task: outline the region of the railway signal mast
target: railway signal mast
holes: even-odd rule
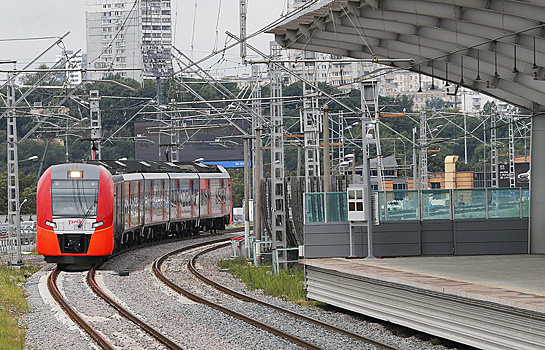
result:
[[[90,111],[91,133],[92,155],[92,160],[98,159],[98,160],[102,159],[101,156],[101,146],[102,130],[101,126],[100,103],[100,95],[98,90],[90,90]]]
[[[8,109],[7,122],[7,145],[8,179],[8,235],[10,240],[15,240],[15,244],[10,245],[16,250],[10,250],[10,265],[21,265],[22,263],[20,228],[20,216],[19,191],[18,164],[17,120],[15,110],[15,82],[12,78],[12,74],[8,74],[8,80],[11,80],[7,87],[7,95],[6,104]]]

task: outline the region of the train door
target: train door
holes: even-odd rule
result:
[[[133,217],[131,226],[135,227],[143,224],[144,217],[143,213],[142,194],[143,188],[143,184],[142,179],[138,181],[131,181],[132,191],[132,204],[131,208],[132,212],[131,217]]]
[[[210,191],[211,195],[210,204],[211,209],[210,214],[213,215],[217,215],[221,214],[222,204],[222,196],[221,179],[210,179],[209,181],[210,187]]]
[[[161,221],[163,216],[162,209],[162,197],[161,193],[162,191],[162,187],[161,180],[152,180],[152,204],[153,202],[152,209],[152,222],[156,222]]]
[[[226,184],[227,186],[227,179],[220,179],[221,199],[221,213],[224,214],[227,212],[227,196],[228,190]]]
[[[195,218],[196,217],[200,216],[199,206],[200,204],[200,194],[199,179],[192,179],[191,181],[190,179],[191,207],[191,217]]]
[[[152,180],[148,180],[146,179],[144,183],[144,223],[147,224],[152,222],[153,212],[152,214],[153,206],[153,184]]]
[[[191,196],[192,198],[191,184],[192,180],[184,179],[180,181],[180,204],[181,218],[185,218],[185,219],[189,218],[193,216],[192,207],[192,203]]]
[[[124,220],[125,204],[124,202],[125,200],[123,192],[123,183],[119,182],[115,184],[115,195],[114,199],[115,203],[114,208],[114,216],[115,220],[114,227],[114,232],[117,233],[122,232],[124,227]]]
[[[200,184],[200,217],[207,216],[210,214],[210,206],[209,185],[209,180],[207,179],[201,179]]]
[[[125,182],[121,185],[124,187],[123,196],[124,207],[124,211],[123,230],[127,230],[131,225],[131,209],[132,211],[131,202],[131,195],[132,195],[130,186],[130,182]]]
[[[171,219],[175,218],[179,220],[182,216],[181,200],[182,198],[181,194],[180,181],[179,179],[174,179],[176,180],[172,180],[171,197],[171,204],[172,202],[171,209]]]
[[[230,178],[223,181],[227,181],[227,196],[226,194],[227,202],[227,210],[231,217],[230,218],[230,222],[232,222],[232,211],[233,213],[232,204],[232,183]]]
[[[165,179],[161,180],[161,190],[160,195],[161,193],[162,213],[162,220],[164,220],[168,221],[170,216],[170,204],[169,206],[170,199],[169,184],[170,186],[168,179]]]

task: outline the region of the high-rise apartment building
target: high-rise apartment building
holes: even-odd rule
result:
[[[145,76],[154,77],[169,75],[172,70],[170,56],[172,41],[170,0],[88,0],[86,13],[87,33],[87,47],[88,67],[92,69],[112,69],[113,71],[96,72],[90,71],[88,75],[88,80],[99,79],[115,74],[141,81]]]
[[[58,75],[62,82],[68,82],[69,85],[74,86],[78,85],[87,79],[87,75],[86,71],[87,67],[87,59],[86,54],[82,53],[74,54],[74,51],[70,50],[63,50],[60,54],[56,55],[56,61],[61,63],[61,67],[67,69],[67,71]]]

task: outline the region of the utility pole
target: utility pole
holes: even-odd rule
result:
[[[176,109],[175,104],[175,100],[171,98],[171,111],[170,116],[171,121],[170,126],[171,124],[171,130],[170,135],[171,139],[170,146],[171,150],[170,154],[172,163],[176,163],[179,162],[179,156],[180,134],[180,121],[179,114],[173,111]]]
[[[318,104],[316,91],[305,82],[310,80],[309,70],[316,65],[313,63],[302,63],[303,77],[304,75],[303,86],[303,105],[301,123],[301,128],[304,135],[305,163],[305,192],[309,193],[313,191],[311,184],[313,178],[317,179],[320,175],[319,152],[320,143],[319,138]],[[312,52],[302,51],[306,58],[314,58]]]
[[[102,159],[101,156],[101,145],[102,131],[101,126],[100,103],[100,95],[98,90],[90,90],[90,111],[91,133],[92,155],[92,160],[98,159],[98,160]]]
[[[426,112],[421,110],[420,115],[420,177],[421,181],[419,187],[419,191],[423,189],[428,189],[428,177],[427,154],[427,129],[426,131],[427,123]]]
[[[9,263],[12,265],[21,265],[22,261],[20,229],[20,215],[19,192],[18,161],[17,121],[15,109],[15,80],[11,78],[13,74],[8,74],[8,80],[10,83],[7,87],[6,105],[7,109],[7,154],[8,176],[8,237],[12,243],[10,251],[10,259]]]
[[[513,113],[509,113],[507,117],[508,117],[509,133],[509,174],[510,188],[514,188],[516,184],[515,173],[515,146],[514,123],[514,117]]]
[[[490,138],[491,146],[491,188],[499,188],[498,173],[498,147],[496,129],[496,110],[493,110],[491,117],[491,140]]]
[[[284,176],[284,131],[282,97],[281,73],[274,62],[269,65],[269,70],[271,85],[271,102],[270,106],[271,118],[271,204],[272,214],[271,218],[272,240],[272,248],[287,248],[286,225],[286,214]],[[281,47],[274,41],[270,43],[271,59],[277,59],[281,58]],[[286,260],[286,253],[278,257]]]
[[[372,104],[376,107],[374,102],[378,97],[376,81],[372,81],[370,82],[362,82],[360,90],[361,91],[362,119],[362,178],[364,186],[364,190],[365,202],[364,209],[366,213],[367,220],[366,224],[367,228],[367,247],[368,245],[367,259],[374,259],[373,244],[373,212],[371,196],[372,196],[372,191],[370,171],[370,159],[368,151],[369,147],[369,141],[367,137],[367,130],[374,125],[371,116],[371,109],[368,107]],[[378,162],[377,164],[377,171],[378,169]]]
[[[241,38],[240,47],[240,54],[242,62],[242,64],[246,64],[247,49],[246,45],[247,25],[247,1],[245,0],[240,0],[240,40]]]
[[[253,230],[256,241],[261,241],[262,235],[262,229],[261,220],[262,216],[261,211],[261,182],[263,171],[263,167],[261,145],[261,133],[262,125],[261,118],[262,114],[261,95],[260,72],[259,66],[253,64],[252,69],[252,77],[254,81],[254,84],[251,95],[252,99],[252,103],[251,108],[255,116],[252,118],[253,150],[253,162],[252,166],[253,170],[253,180],[254,199],[253,203],[254,207]],[[261,247],[257,244],[256,251],[251,252],[256,256],[256,261],[261,261]],[[251,242],[247,241],[246,246],[248,249]]]
[[[418,184],[417,173],[418,173],[417,168],[417,163],[416,148],[417,150],[416,143],[416,138],[417,128],[413,126],[412,133],[412,142],[413,146],[412,151],[412,156],[413,176],[413,190],[415,190],[418,188]]]
[[[461,95],[462,99],[462,104],[464,123],[464,164],[468,164],[467,147],[467,116],[465,104],[466,95],[464,90],[462,87],[462,91]]]
[[[255,207],[254,212],[254,233],[256,242],[260,242],[262,239],[262,221],[261,204],[262,200],[261,189],[261,184],[262,174],[259,168],[259,164],[262,164],[261,149],[261,128],[257,127],[255,131],[256,138],[255,139],[256,148],[255,161],[257,165],[255,173],[255,196],[254,203]],[[255,253],[255,259],[259,264],[261,260],[261,248],[260,244],[256,244]]]
[[[244,163],[244,217],[245,239],[245,253],[244,257],[249,258],[248,249],[248,245],[250,233],[250,221],[249,208],[250,186],[250,175],[249,166],[250,168],[249,159],[249,138],[245,136],[243,139]]]
[[[330,192],[331,181],[330,162],[330,151],[329,128],[329,108],[327,104],[325,104],[322,109],[323,113],[323,130],[324,152],[324,192],[326,193]]]

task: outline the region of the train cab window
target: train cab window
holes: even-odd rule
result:
[[[53,180],[51,188],[52,208],[52,215],[59,217],[89,216],[94,217],[96,213],[98,201],[98,196],[99,182],[96,180]]]

